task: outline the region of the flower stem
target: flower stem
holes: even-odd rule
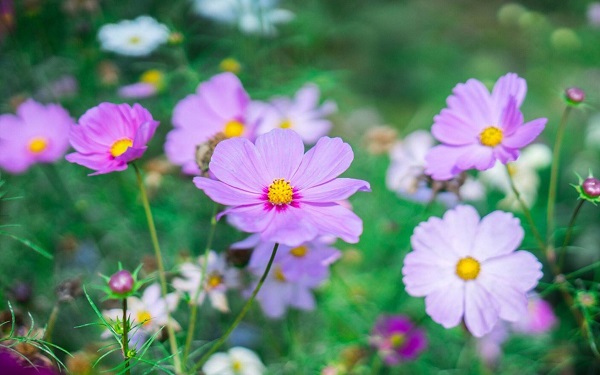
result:
[[[131,374],[130,367],[129,355],[128,334],[129,324],[127,318],[127,298],[123,298],[122,303],[123,313],[123,317],[122,319],[123,323],[122,346],[123,350],[124,362],[125,374],[130,375]]]
[[[581,199],[574,210],[568,225],[564,240],[559,254],[559,270],[562,270],[564,263],[566,252],[566,248],[570,240],[576,219],[585,201],[584,199]]]
[[[162,258],[161,251],[154,222],[142,176],[138,166],[134,163],[132,163],[135,171],[143,205],[145,212],[157,263],[158,267],[158,272],[160,281],[162,298],[166,298],[167,292],[167,287],[166,274]],[[173,360],[176,374],[181,373],[181,363],[174,330],[171,321],[171,315],[169,309],[166,309],[167,317],[167,324],[168,338],[171,351],[173,355]]]
[[[547,207],[547,231],[546,242],[547,248],[546,253],[552,256],[555,256],[552,241],[554,226],[554,215],[556,200],[558,176],[559,169],[560,151],[563,142],[564,134],[566,127],[567,119],[571,109],[571,106],[567,106],[562,115],[557,132],[553,150],[552,162]]]
[[[198,305],[196,302],[205,282],[208,259],[208,255],[211,248],[216,228],[217,221],[216,218],[216,213],[219,205],[215,203],[212,211],[210,227],[207,241],[203,256],[203,263],[201,275],[196,291],[192,297],[191,302],[190,300],[191,306],[190,319],[188,327],[184,352],[183,358],[186,362],[191,348],[197,315]]]
[[[279,243],[275,243],[272,253],[265,270],[261,277],[252,294],[232,324],[227,330],[224,335],[219,338],[216,342],[200,359],[193,369],[194,372],[198,370],[215,351],[219,348],[238,325],[249,310],[255,298],[262,286],[268,275],[276,255]]]
[[[536,226],[530,211],[526,204],[522,198],[520,193],[517,189],[511,174],[507,166],[505,165],[510,186],[517,199],[519,202],[528,223],[541,251],[545,251],[543,250],[546,249],[545,243],[538,230]]]

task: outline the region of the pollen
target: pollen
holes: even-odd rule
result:
[[[480,263],[472,257],[466,257],[459,260],[456,267],[456,274],[462,279],[466,281],[476,279],[480,271]]]
[[[151,316],[150,312],[146,310],[142,310],[137,312],[137,321],[140,323],[145,326],[149,325],[152,317]]]
[[[241,136],[244,130],[244,125],[242,122],[235,120],[231,120],[225,124],[225,127],[223,132],[227,138],[230,138],[237,137]]]
[[[118,140],[114,142],[110,148],[110,153],[113,157],[117,157],[121,155],[127,151],[127,149],[133,145],[133,141],[131,139],[127,138],[123,138]]]
[[[280,123],[279,127],[283,129],[288,129],[292,127],[292,122],[288,119],[286,119]]]
[[[494,147],[501,143],[503,139],[503,131],[497,127],[491,126],[484,129],[480,134],[480,143],[485,146]]]
[[[216,288],[218,286],[223,283],[223,279],[221,275],[216,273],[214,273],[210,275],[207,280],[207,288],[210,289]]]
[[[232,367],[233,371],[237,374],[238,373],[242,370],[242,363],[238,360],[233,360],[232,363]]]
[[[41,137],[37,137],[32,139],[29,143],[28,147],[30,152],[37,154],[42,152],[46,150],[48,146],[48,143],[46,139]]]
[[[395,333],[390,336],[390,342],[393,348],[401,348],[404,344],[406,341],[406,335],[401,333]]]
[[[275,179],[268,188],[268,192],[267,194],[269,202],[274,205],[280,205],[289,204],[292,202],[293,194],[293,188],[289,182],[284,179]]]
[[[304,257],[308,252],[308,248],[305,246],[298,246],[300,247],[296,247],[290,250],[290,254],[291,254],[295,257],[300,258]]]

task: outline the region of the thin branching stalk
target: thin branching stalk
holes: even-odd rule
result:
[[[125,374],[130,375],[131,373],[130,369],[129,348],[129,340],[128,336],[129,330],[129,323],[127,317],[127,309],[128,311],[127,302],[127,298],[123,298],[122,301],[123,314],[122,321],[123,327],[122,342],[124,361]]]
[[[157,263],[162,297],[166,299],[167,293],[167,287],[166,274],[164,266],[160,247],[154,222],[141,172],[136,164],[132,163],[135,171],[142,201],[145,212]],[[172,353],[175,370],[177,374],[181,373],[181,362],[177,345],[175,334],[173,327],[171,314],[168,308],[166,309],[167,317],[167,327],[169,344]]]
[[[564,240],[559,254],[559,260],[558,265],[559,271],[563,269],[566,252],[566,248],[570,240],[576,219],[585,201],[584,199],[580,199],[577,205],[574,210],[568,225]]]
[[[43,341],[50,343],[52,342],[52,335],[54,327],[56,323],[60,308],[59,307],[59,302],[56,302],[53,308],[47,323],[46,329],[43,336]]]
[[[547,252],[554,252],[552,241],[554,228],[554,215],[556,200],[560,155],[560,151],[563,141],[567,120],[572,106],[567,106],[564,111],[558,128],[553,150],[552,162],[547,206],[547,234],[546,239],[548,249]]]
[[[192,371],[194,372],[201,368],[202,366],[213,353],[222,345],[248,312],[256,296],[260,290],[269,273],[277,252],[280,243],[275,243],[272,253],[264,272],[261,277],[252,294],[232,324],[227,330],[224,335],[219,338],[215,343],[200,359],[194,367]]]
[[[215,203],[213,207],[209,232],[207,241],[203,256],[203,262],[200,280],[196,290],[190,301],[191,304],[190,319],[188,327],[184,352],[183,359],[184,357],[184,362],[187,362],[193,339],[198,308],[197,300],[206,280],[206,276],[208,257],[213,241],[217,223],[216,214],[219,205]]]

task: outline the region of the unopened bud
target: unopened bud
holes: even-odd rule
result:
[[[595,198],[600,197],[600,180],[596,178],[592,177],[588,177],[583,181],[582,186],[583,192],[588,196],[592,198]]]
[[[585,92],[581,89],[577,87],[572,87],[565,90],[565,96],[567,100],[570,104],[577,105],[581,103],[585,100]]]
[[[133,289],[134,284],[134,280],[132,275],[129,271],[125,270],[120,270],[111,276],[108,283],[110,288],[112,292],[119,294],[125,294],[129,292]]]

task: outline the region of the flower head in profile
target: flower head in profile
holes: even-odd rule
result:
[[[285,97],[278,97],[273,99],[268,103],[255,102],[253,105],[260,106],[260,119],[257,125],[257,134],[263,134],[277,128],[291,129],[297,132],[306,144],[313,144],[320,138],[328,134],[332,126],[331,122],[324,118],[338,110],[334,101],[327,101],[319,107],[319,88],[313,84],[307,84],[298,91],[293,99]]]
[[[250,99],[238,77],[231,73],[227,72],[216,75],[209,80],[200,84],[195,94],[189,95],[178,103],[174,108],[172,121],[175,128],[168,133],[165,145],[165,153],[171,162],[177,165],[181,165],[184,173],[194,175],[199,175],[201,171],[199,167],[197,158],[200,146],[208,144],[213,139],[241,137],[254,138],[254,122],[251,118],[249,112]]]
[[[118,95],[123,98],[130,99],[139,99],[151,97],[157,94],[160,90],[164,88],[165,80],[164,74],[160,70],[152,69],[143,73],[140,78],[139,82],[123,86],[118,89]]]
[[[371,345],[375,347],[382,358],[387,365],[396,365],[402,362],[415,359],[427,346],[427,340],[424,330],[416,327],[408,317],[401,315],[393,315],[391,316],[382,316],[377,321],[369,339]]]
[[[97,171],[89,175],[103,174],[127,169],[128,163],[141,157],[147,148],[147,144],[153,136],[159,122],[154,120],[150,112],[137,103],[132,106],[124,104],[101,103],[101,104],[88,110],[79,120],[79,124],[71,126],[70,137],[70,143],[77,152],[66,155],[66,159],[70,162],[75,163]]]
[[[205,257],[201,255],[195,263],[189,262],[183,263],[180,267],[180,271],[181,277],[175,278],[172,283],[176,291],[180,293],[187,293],[191,299],[190,303],[201,305],[208,295],[208,297],[213,307],[222,312],[229,312],[229,308],[226,295],[228,289],[237,287],[239,283],[239,274],[238,270],[228,267],[224,257],[219,255],[211,250],[208,254],[206,268],[204,265]],[[204,268],[207,275],[203,276]]]
[[[202,367],[202,372],[206,375],[262,375],[266,370],[265,366],[254,352],[246,348],[240,347],[233,347],[226,353],[217,353],[212,355]]]
[[[467,328],[475,337],[480,337],[491,331],[499,319],[515,322],[527,314],[527,293],[533,289],[542,275],[540,262],[528,251],[515,251],[522,241],[524,233],[519,221],[512,214],[500,211],[494,211],[482,219],[472,206],[460,206],[446,212],[443,218],[431,218],[417,227],[411,237],[412,251],[406,256],[402,270],[407,293],[416,297],[425,297],[426,311],[433,320],[447,328],[455,327],[464,319]]]
[[[168,28],[151,17],[147,16],[140,16],[133,20],[124,20],[115,24],[107,24],[102,26],[98,32],[98,36],[102,49],[108,51],[127,56],[146,56],[150,54],[157,48],[168,41],[170,35]]]
[[[302,140],[298,134],[288,129],[276,129],[257,138],[255,144],[244,138],[235,138],[222,141],[216,147],[209,167],[215,179],[196,177],[193,182],[214,201],[229,206],[220,216],[227,215],[232,223],[242,231],[260,234],[261,240],[280,243],[289,246],[298,246],[321,235],[332,235],[354,244],[362,232],[362,220],[350,210],[337,203],[346,199],[358,191],[371,191],[367,181],[337,177],[349,167],[353,159],[352,148],[339,138],[322,137],[305,155]]]
[[[448,180],[466,170],[475,169],[482,171],[492,168],[497,160],[504,164],[517,159],[521,148],[531,143],[544,129],[547,119],[543,118],[524,123],[523,115],[519,109],[525,97],[527,88],[525,80],[510,72],[498,80],[491,93],[487,89],[479,80],[471,79],[463,84],[459,84],[453,89],[453,93],[447,100],[448,107],[442,110],[440,114],[434,117],[434,124],[432,128],[432,134],[441,144],[433,148],[426,156],[426,173],[436,180]]]
[[[30,99],[21,104],[17,109],[16,115],[8,114],[0,115],[0,167],[11,173],[22,173],[35,163],[51,163],[61,158],[69,147],[69,130],[74,121],[66,110],[59,105],[55,104],[44,105]]]

